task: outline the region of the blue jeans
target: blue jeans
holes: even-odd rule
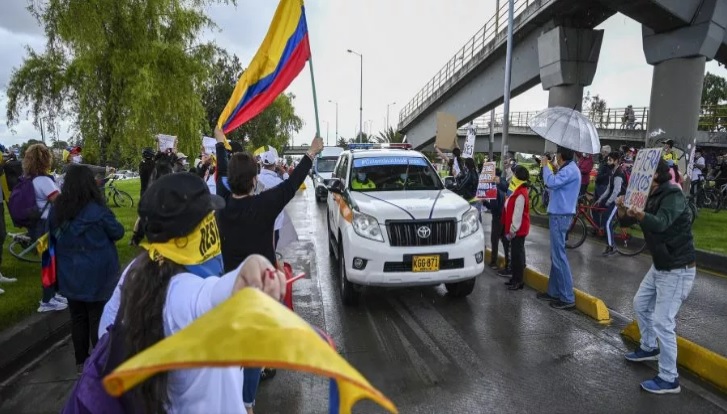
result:
[[[566,235],[573,221],[573,215],[557,215],[551,214],[549,217],[549,225],[551,249],[551,265],[549,277],[547,294],[566,303],[574,303],[575,299],[573,287],[572,275],[565,249]]]
[[[646,351],[651,351],[660,348],[659,364],[659,378],[672,383],[678,377],[677,368],[677,337],[675,331],[675,317],[679,310],[682,303],[690,293],[696,273],[696,268],[681,268],[668,271],[659,271],[652,265],[642,281],[633,301],[634,308],[641,335],[641,348]]]
[[[261,372],[261,368],[243,368],[243,401],[246,407],[253,407],[255,404],[255,400],[260,380]]]

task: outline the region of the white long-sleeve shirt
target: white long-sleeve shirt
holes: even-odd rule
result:
[[[522,224],[522,219],[524,211],[525,203],[525,197],[520,193],[515,200],[514,207],[513,216],[509,234],[515,234],[520,228]]]

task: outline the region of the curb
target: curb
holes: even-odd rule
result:
[[[705,251],[706,250],[695,249],[696,253],[696,259],[698,270],[704,270],[721,274],[725,271],[725,263],[727,263],[727,255]],[[548,228],[548,220],[547,216],[531,215],[531,223],[540,227]],[[593,238],[590,234],[586,238]],[[648,249],[644,251],[648,253]]]
[[[703,379],[719,388],[723,391],[727,391],[727,358],[686,339],[677,335],[677,344],[678,350],[677,361],[679,365],[687,369]],[[640,340],[640,332],[636,321],[633,321],[620,333],[638,344]]]
[[[610,313],[604,302],[600,299],[574,288],[574,292],[576,301],[576,308],[583,313],[595,320],[601,323],[607,323],[611,321]],[[526,266],[524,277],[524,281],[526,285],[540,292],[547,292],[548,277]],[[491,254],[491,250],[486,248],[486,260],[490,260]],[[499,256],[498,263],[504,266],[504,256]]]
[[[36,313],[14,325],[0,332],[0,380],[0,384],[47,349],[54,343],[62,339],[70,333],[71,320],[68,311],[60,311],[58,312]]]

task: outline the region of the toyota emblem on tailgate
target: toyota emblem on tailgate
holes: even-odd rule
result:
[[[431,234],[431,230],[430,227],[426,226],[422,226],[417,229],[417,233],[418,237],[425,239],[425,238],[429,238]]]

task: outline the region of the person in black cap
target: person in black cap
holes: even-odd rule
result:
[[[155,166],[154,155],[155,157],[155,152],[149,147],[147,147],[142,150],[142,160],[139,165],[139,173],[141,185],[140,194],[141,198],[148,187],[151,176]]]
[[[124,275],[104,311],[103,321],[122,321],[118,332],[124,339],[126,356],[134,355],[166,337],[176,333],[245,287],[258,288],[276,300],[281,300],[285,290],[285,276],[274,268],[268,260],[259,255],[251,255],[231,272],[223,275],[220,239],[214,213],[226,204],[220,196],[211,194],[202,179],[193,174],[182,172],[161,177],[149,187],[140,202],[138,212],[146,240],[140,245],[146,250],[137,257]],[[156,375],[133,390],[128,397],[133,404],[134,412],[183,412],[202,407],[209,412],[245,412],[241,393],[243,373],[238,367],[170,371]]]

